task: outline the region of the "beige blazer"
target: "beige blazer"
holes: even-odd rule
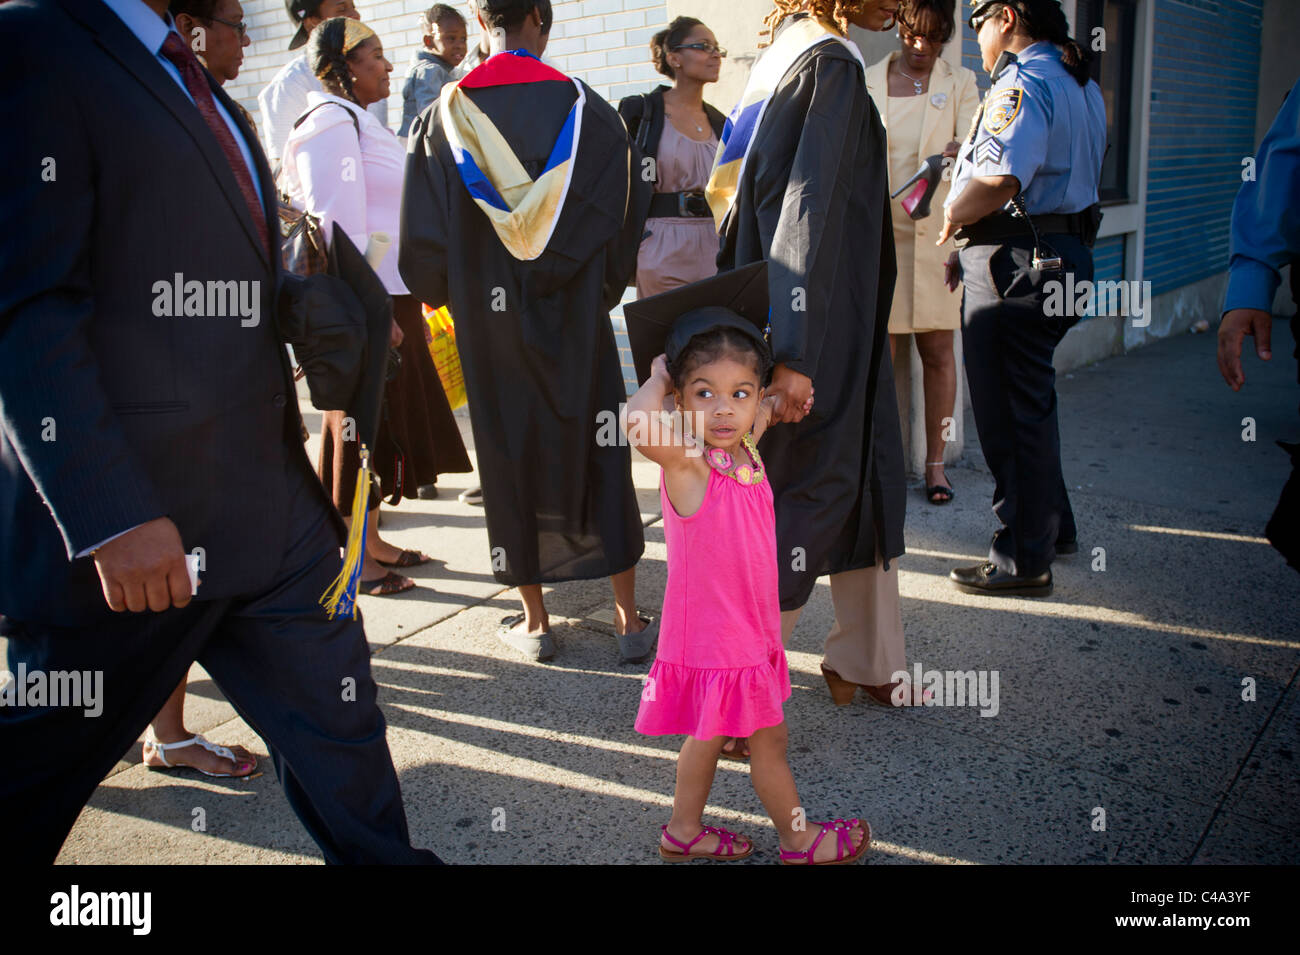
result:
[[[942,228],[944,203],[950,188],[949,178],[941,182],[931,203],[931,215],[915,222],[901,209],[901,198],[890,201],[898,263],[898,274],[888,330],[894,334],[943,329],[956,329],[960,323],[961,290],[950,292],[943,283],[943,265],[954,247],[951,238],[942,247],[934,244]],[[975,73],[965,67],[954,68],[940,58],[932,69],[927,92],[922,97],[927,100],[920,141],[916,144],[915,159],[907,175],[916,170],[924,158],[943,151],[949,142],[966,138],[980,99]],[[892,60],[902,54],[896,50],[866,70],[866,84],[888,134],[890,125],[887,71]],[[905,181],[894,182],[891,169],[890,193]]]

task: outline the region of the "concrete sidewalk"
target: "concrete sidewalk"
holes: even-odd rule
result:
[[[959,594],[945,578],[950,567],[980,560],[992,530],[991,485],[969,420],[966,467],[948,470],[957,495],[950,507],[930,507],[917,488],[908,505],[907,554],[899,563],[909,660],[925,670],[998,671],[997,716],[982,717],[977,706],[892,711],[862,703],[834,708],[818,670],[820,644],[832,621],[828,586],[820,582],[789,647],[793,694],[787,706],[793,768],[810,818],[863,815],[876,832],[870,862],[1071,863],[1300,863],[1300,711],[1295,680],[1300,657],[1299,577],[1261,537],[1288,468],[1275,437],[1300,437],[1292,346],[1286,323],[1275,323],[1275,359],[1269,367],[1248,358],[1246,390],[1236,396],[1223,385],[1214,364],[1214,336],[1184,335],[1064,376],[1059,383],[1064,463],[1080,527],[1080,553],[1055,564],[1056,594],[1044,601]],[[454,500],[473,476],[445,477],[443,498],[386,509],[384,533],[395,544],[421,548],[446,562],[415,569],[419,589],[392,599],[361,598],[413,838],[454,863],[654,862],[658,826],[668,819],[677,740],[640,737],[631,729],[646,665],[618,666],[606,582],[567,583],[548,592],[559,653],[552,664],[525,663],[494,638],[495,625],[518,601],[492,579],[482,511]],[[269,765],[249,780],[212,780],[143,769],[138,745],[99,788],[64,846],[60,863],[313,862],[319,855],[287,805]],[[776,838],[740,764],[721,764],[707,820],[756,837],[755,864],[776,862]],[[656,613],[667,573],[654,467],[641,459],[634,467],[647,529],[637,589],[644,609]],[[189,693],[187,723],[213,740],[265,749],[197,666]],[[1257,441],[1242,441],[1243,417],[1255,419]],[[205,810],[206,832],[190,828],[197,808]],[[1254,701],[1243,701],[1243,680],[1254,684]]]

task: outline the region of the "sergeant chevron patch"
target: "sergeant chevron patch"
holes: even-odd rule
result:
[[[1004,150],[1004,145],[996,136],[991,136],[978,144],[975,149],[975,163],[1000,163]]]

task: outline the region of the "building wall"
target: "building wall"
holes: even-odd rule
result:
[[[665,0],[553,0],[554,24],[545,57],[558,68],[587,82],[598,94],[614,100],[629,93],[652,89],[661,79],[649,64],[649,38],[667,23]],[[245,52],[244,66],[238,78],[225,89],[257,117],[256,94],[295,53],[287,49],[293,31],[282,0],[242,0],[252,42]],[[358,0],[357,5],[364,21],[381,37],[387,58],[394,64],[389,109],[390,126],[395,130],[401,120],[401,88],[413,54],[421,46],[420,15],[432,2]],[[476,44],[479,31],[466,2],[453,3],[469,20],[470,44]]]
[[[1224,271],[1228,264],[1228,235],[1232,204],[1241,184],[1242,160],[1254,152],[1262,0],[1156,0],[1150,99],[1150,131],[1144,276],[1157,296]]]

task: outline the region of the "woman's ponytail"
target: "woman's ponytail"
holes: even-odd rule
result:
[[[335,17],[320,23],[309,37],[307,55],[309,66],[327,91],[357,103],[351,80],[351,69],[346,56],[342,51],[345,44],[346,17]]]
[[[1062,52],[1062,64],[1080,86],[1085,86],[1090,78],[1089,65],[1091,56],[1070,34],[1067,20],[1058,0],[1021,0],[1011,7],[1021,14],[1025,32],[1034,40],[1045,40],[1059,47]]]

